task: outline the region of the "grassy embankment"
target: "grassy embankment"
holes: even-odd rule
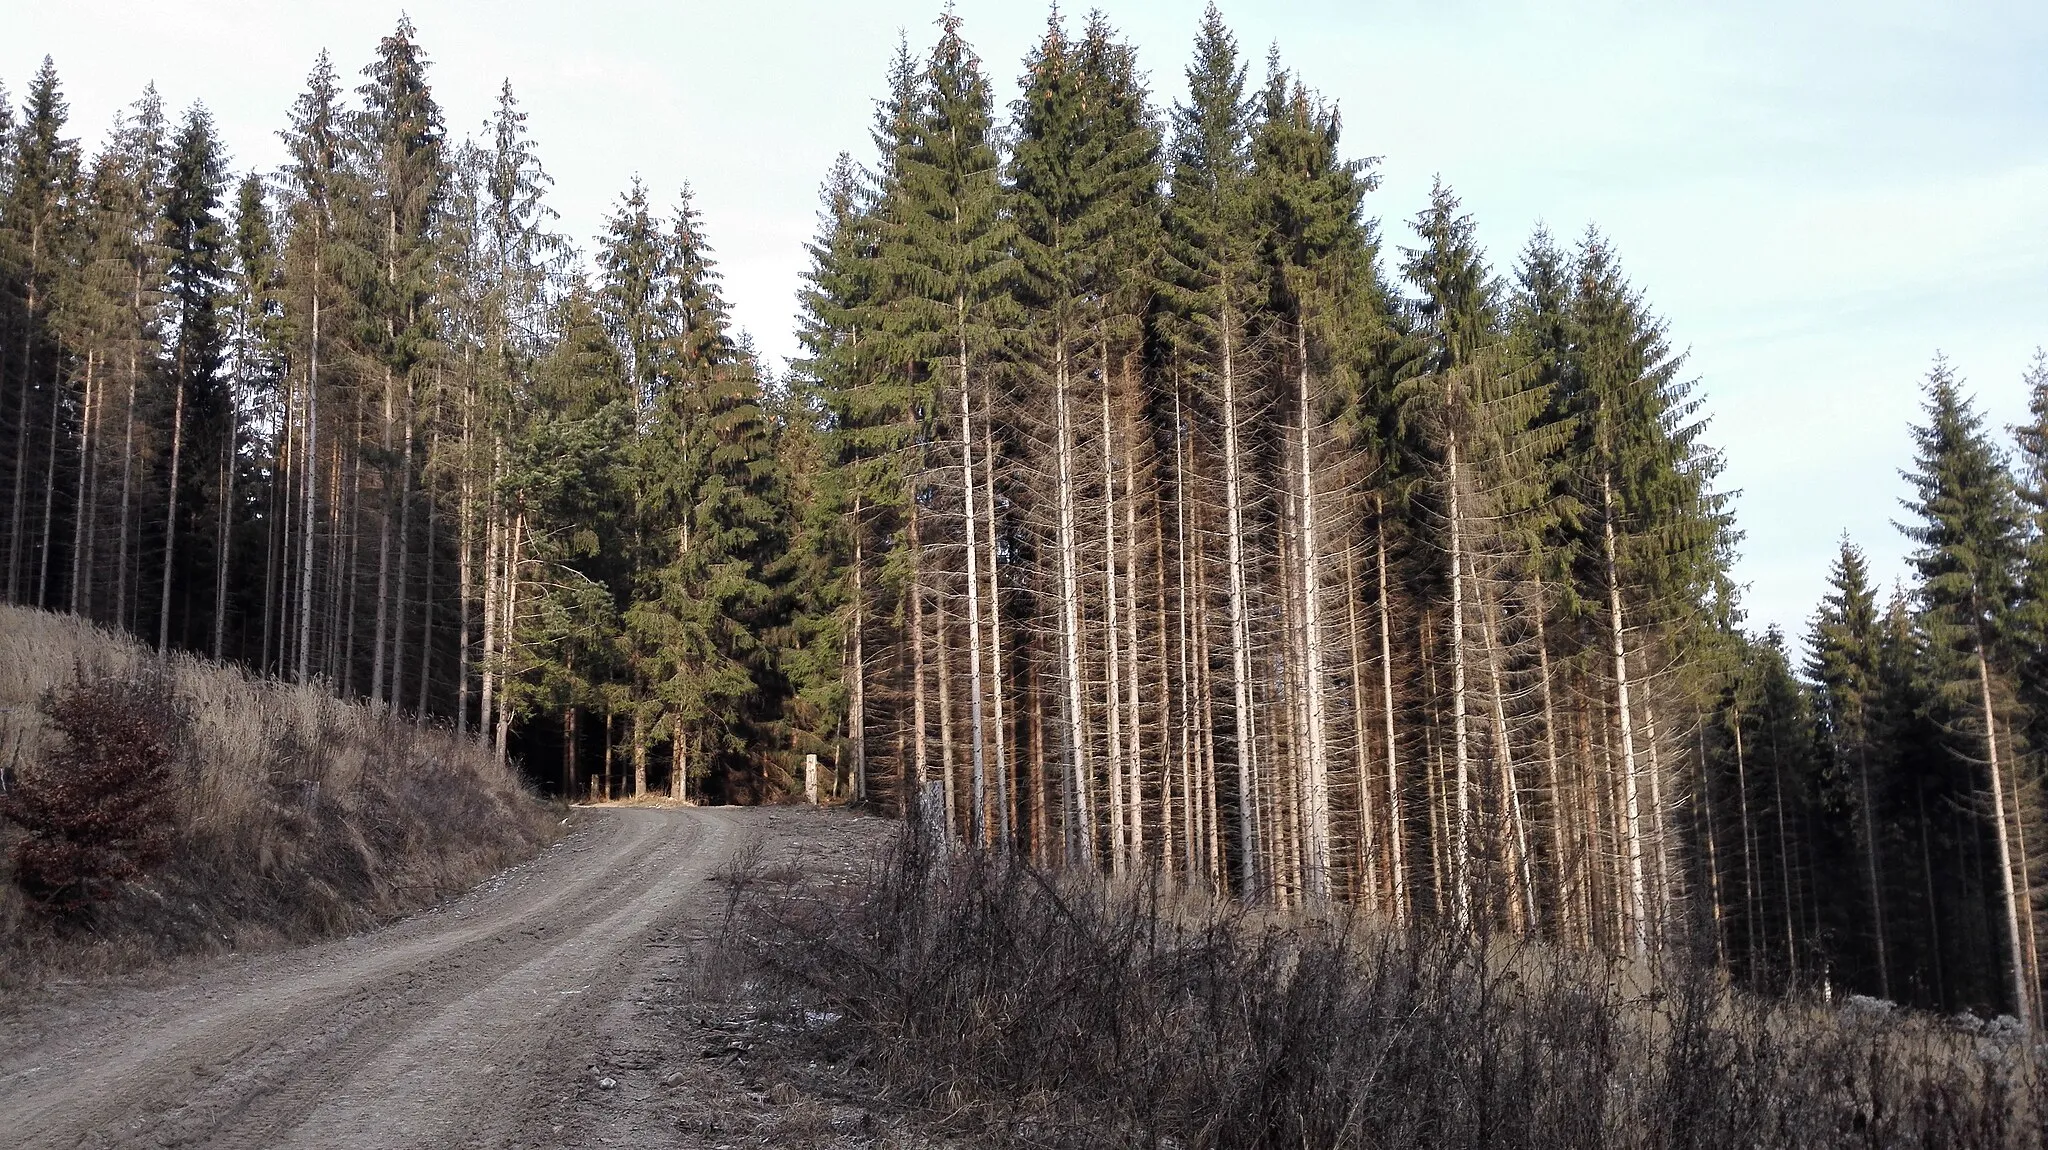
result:
[[[339,700],[316,689],[266,681],[189,656],[174,655],[161,667],[185,719],[176,739],[169,855],[147,875],[122,884],[116,897],[68,918],[43,913],[17,888],[8,854],[23,832],[0,823],[0,996],[53,977],[84,977],[134,969],[163,958],[214,951],[259,949],[351,932],[434,903],[539,850],[555,836],[560,818],[479,743],[449,730],[417,725],[367,705]],[[61,737],[51,730],[43,700],[78,681],[134,681],[158,669],[156,656],[134,641],[68,616],[0,606],[0,764],[31,777]]]

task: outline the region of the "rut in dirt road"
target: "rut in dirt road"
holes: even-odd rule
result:
[[[586,1052],[634,1024],[620,999],[643,980],[667,930],[680,927],[671,943],[690,948],[718,932],[724,889],[710,881],[743,843],[776,833],[786,815],[758,809],[592,810],[582,828],[532,862],[506,871],[456,902],[367,935],[260,958],[211,963],[169,984],[29,1007],[0,1029],[0,1141],[10,1146],[161,1146],[273,1147],[528,1146],[578,1141],[550,1111],[578,1086]]]

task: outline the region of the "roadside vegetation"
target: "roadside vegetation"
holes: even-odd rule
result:
[[[754,1056],[813,1090],[879,1094],[934,1135],[981,1146],[1368,1147],[1999,1147],[2040,1145],[2044,1098],[2012,1019],[1941,1018],[1871,1000],[1770,999],[1735,988],[1705,965],[1672,962],[1659,972],[1523,942],[1443,932],[1399,933],[1353,913],[1321,918],[1182,896],[1161,880],[1121,882],[1071,870],[1055,874],[1010,855],[944,850],[908,834],[853,897],[807,897],[799,870],[757,867],[737,881],[732,926],[756,994]]]
[[[252,949],[346,933],[435,902],[533,853],[553,837],[559,819],[480,741],[311,688],[270,682],[181,654],[162,661],[135,642],[73,617],[0,606],[0,762],[7,774],[0,832],[0,995],[54,976],[83,976],[129,969],[158,958],[202,952]]]

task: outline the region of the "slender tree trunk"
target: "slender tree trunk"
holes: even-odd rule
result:
[[[174,390],[174,403],[172,449],[169,463],[168,504],[166,515],[157,649],[160,654],[167,652],[170,633],[171,607],[179,496],[186,384],[184,359],[186,350],[181,346],[178,353],[179,362]]]
[[[645,798],[647,792],[648,770],[648,737],[646,729],[645,706],[634,707],[631,723],[631,752],[634,774],[634,796],[636,800]]]
[[[7,601],[20,602],[18,582],[22,545],[26,470],[29,465],[28,450],[31,407],[34,391],[33,350],[37,301],[37,268],[41,231],[39,226],[31,224],[27,273],[24,277],[25,299],[22,342],[22,395],[17,427],[8,544]]]
[[[438,426],[430,438],[427,469],[423,474],[424,513],[426,520],[426,545],[422,558],[423,578],[420,635],[420,666],[416,715],[424,725],[429,715],[432,659],[434,647],[434,615],[435,561],[437,557],[437,528],[439,516],[432,486],[433,462],[439,455]]]
[[[1556,712],[1546,626],[1547,606],[1539,584],[1536,588],[1531,607],[1534,624],[1545,740],[1546,778],[1550,801],[1551,823],[1551,848],[1557,915],[1556,937],[1562,940],[1570,933],[1574,899],[1565,836],[1565,792],[1560,765]]]
[[[1104,712],[1107,722],[1110,814],[1110,837],[1113,874],[1126,874],[1129,863],[1128,817],[1125,788],[1126,769],[1122,736],[1121,657],[1119,628],[1121,604],[1117,581],[1118,550],[1115,530],[1116,480],[1112,452],[1109,385],[1110,374],[1105,349],[1100,374],[1102,461],[1103,555],[1106,653]]]
[[[1074,471],[1075,435],[1069,400],[1067,352],[1063,325],[1057,325],[1054,334],[1058,545],[1060,568],[1061,653],[1064,691],[1062,724],[1069,759],[1064,788],[1065,850],[1068,859],[1091,865],[1095,859],[1091,789],[1092,765],[1084,732],[1085,713],[1082,692],[1079,603],[1078,540]]]
[[[929,776],[928,753],[927,676],[926,672],[924,602],[921,574],[923,566],[922,545],[919,536],[919,513],[914,492],[909,502],[910,508],[908,541],[911,558],[909,625],[912,633],[912,695],[913,729],[912,742],[914,798],[921,803],[925,796],[924,789]],[[922,812],[920,817],[929,817],[929,812]]]
[[[1126,421],[1124,451],[1124,607],[1125,703],[1128,708],[1129,752],[1126,809],[1129,832],[1129,864],[1142,867],[1145,855],[1145,827],[1143,797],[1144,757],[1143,720],[1140,697],[1140,646],[1138,592],[1139,557],[1136,523],[1135,429]],[[1126,395],[1131,385],[1127,367],[1125,373]]]
[[[321,264],[318,234],[316,230],[311,307],[311,332],[306,390],[306,428],[302,453],[304,457],[304,525],[302,530],[304,554],[300,576],[300,609],[296,680],[302,683],[308,681],[312,631],[318,444],[318,385],[320,330],[320,292]]]
[[[130,555],[132,494],[134,461],[135,408],[140,370],[137,353],[131,343],[130,363],[124,419],[121,490],[117,528],[119,533],[116,570],[115,619],[118,627],[129,628],[131,560]],[[141,589],[137,586],[137,598]]]
[[[1235,322],[1228,302],[1230,287],[1227,277],[1222,286],[1226,302],[1221,319],[1224,458],[1224,478],[1227,531],[1228,622],[1231,630],[1235,745],[1240,833],[1240,896],[1250,900],[1263,888],[1257,861],[1259,853],[1255,793],[1253,788],[1255,731],[1251,694],[1251,659],[1244,531],[1244,510],[1235,353]]]
[[[1304,323],[1295,323],[1298,403],[1300,523],[1301,606],[1303,629],[1305,696],[1305,745],[1302,749],[1305,851],[1304,866],[1308,896],[1319,899],[1329,896],[1331,880],[1331,819],[1328,775],[1329,760],[1321,579],[1316,498],[1316,479],[1311,443],[1313,417],[1310,374]]]
[[[1873,939],[1879,981],[1880,997],[1888,1001],[1892,998],[1881,879],[1877,851],[1875,813],[1870,782],[1869,743],[1859,721],[1857,734],[1858,778],[1867,879],[1871,896]]]
[[[1705,753],[1704,722],[1696,713],[1694,725],[1697,756],[1698,788],[1702,808],[1699,835],[1705,849],[1717,970],[1728,971],[1723,894],[1718,856],[1716,820],[1713,807],[1711,783]]]
[[[2013,856],[2005,810],[2005,797],[1988,662],[1983,638],[1980,633],[1977,637],[1976,659],[1990,786],[1993,796],[2004,910],[2011,958],[2012,983],[2016,1016],[2029,1026],[2033,1017],[2032,998],[2027,983],[2017,895],[2013,874]]]
[[[1623,782],[1625,787],[1629,911],[1632,921],[1631,951],[1639,958],[1648,955],[1648,914],[1642,824],[1638,793],[1638,777],[1625,650],[1619,571],[1614,523],[1616,514],[1610,474],[1602,472],[1603,544],[1607,590],[1609,623]]]
[[[1460,489],[1462,480],[1458,437],[1454,428],[1447,438],[1449,560],[1451,569],[1451,618],[1452,732],[1455,773],[1455,822],[1451,855],[1455,921],[1460,930],[1469,930],[1473,924],[1471,899],[1470,852],[1471,848],[1469,748],[1464,609],[1465,575]]]
[[[391,676],[389,689],[390,705],[394,711],[401,711],[404,692],[402,687],[405,646],[405,625],[408,607],[408,574],[410,566],[410,520],[414,447],[414,435],[411,386],[408,379],[403,415],[404,423],[399,478],[397,539],[398,552],[395,572],[394,603],[391,625]]]
[[[984,718],[983,639],[977,535],[976,484],[964,294],[956,297],[956,313],[959,323],[958,347],[962,460],[962,486],[969,634],[969,689],[971,724],[971,773],[972,814],[968,822],[969,840],[978,846],[986,845],[987,780],[986,775],[986,736]]]
[[[996,832],[998,845],[1007,847],[1012,840],[1013,828],[1011,804],[1012,778],[1006,743],[1008,729],[1005,724],[1004,705],[1005,667],[1002,642],[1000,576],[995,509],[995,450],[989,401],[985,395],[983,425],[984,449],[983,458],[988,574],[988,609],[992,684],[991,699],[994,736],[993,743],[996,802],[998,811]]]
[[[504,606],[505,615],[501,629],[500,642],[504,657],[503,674],[508,686],[516,668],[520,554],[524,531],[524,512],[520,511],[513,517],[506,552]],[[507,761],[510,729],[513,718],[513,708],[502,700],[498,709],[496,733],[496,755],[501,766]],[[644,795],[644,751],[642,752],[642,776],[639,794]]]
[[[44,495],[37,568],[36,601],[39,608],[48,607],[50,558],[53,549],[54,503],[56,487],[57,461],[62,422],[62,359],[61,346],[52,368],[50,404],[51,412],[45,463]]]
[[[1405,829],[1399,782],[1398,750],[1391,657],[1391,612],[1384,505],[1382,497],[1376,493],[1374,499],[1378,619],[1381,702],[1387,778],[1389,867],[1392,910],[1398,921],[1409,921],[1411,912],[1404,855]]]
[[[859,802],[868,799],[867,722],[866,692],[867,670],[864,646],[866,595],[864,583],[864,524],[861,499],[856,494],[851,522],[854,543],[852,567],[853,584],[851,634],[851,656],[852,672],[850,688],[849,731],[854,770],[854,796]]]
[[[233,527],[234,475],[238,452],[238,430],[239,408],[231,390],[223,439],[223,453],[219,487],[220,493],[220,509],[217,526],[217,537],[213,643],[213,657],[217,662],[225,658],[225,631],[229,583],[228,574],[233,558]]]
[[[1179,678],[1181,687],[1178,698],[1179,769],[1184,809],[1184,872],[1192,881],[1200,862],[1200,832],[1198,828],[1194,760],[1196,752],[1195,728],[1192,701],[1197,685],[1190,642],[1189,554],[1187,512],[1185,432],[1181,406],[1181,384],[1177,378],[1174,393],[1173,424],[1174,441],[1173,498],[1175,510],[1176,542],[1175,580]]]
[[[1738,813],[1743,850],[1745,968],[1752,979],[1758,978],[1758,937],[1760,933],[1756,905],[1756,889],[1752,824],[1749,811],[1749,790],[1746,779],[1746,765],[1739,710],[1731,710],[1731,725],[1738,778]]]
[[[950,657],[953,646],[942,582],[935,578],[933,622],[937,668],[937,683],[942,781],[948,835],[956,839],[963,837],[957,790],[957,763],[952,696],[953,678]]]
[[[1517,928],[1533,932],[1538,921],[1527,829],[1513,757],[1511,735],[1505,709],[1505,693],[1500,665],[1500,647],[1495,607],[1482,588],[1479,594],[1491,706],[1499,789],[1498,816],[1508,823],[1510,906],[1516,908]]]
[[[69,611],[75,615],[85,615],[90,611],[90,591],[87,581],[92,570],[92,528],[96,503],[96,407],[95,352],[88,348],[80,425],[77,494],[74,516]]]
[[[500,590],[502,515],[499,505],[499,481],[502,468],[502,446],[494,441],[492,472],[485,513],[487,538],[485,544],[482,632],[480,702],[479,725],[487,733],[495,726],[496,691],[499,662],[497,657],[500,616]]]
[[[465,390],[462,434],[458,515],[458,621],[456,727],[465,734],[470,730],[469,707],[471,688],[471,604],[476,598],[473,565],[475,538],[475,506],[473,441],[474,393],[469,381],[465,357]],[[608,711],[606,722],[607,746],[611,736],[611,717]],[[608,786],[611,763],[608,750],[605,769]]]
[[[388,364],[384,372],[380,443],[381,455],[378,468],[381,505],[378,512],[378,561],[376,581],[376,602],[373,616],[372,661],[370,698],[373,703],[385,703],[387,643],[387,625],[390,609],[391,565],[394,501],[390,458],[393,451],[395,380]]]

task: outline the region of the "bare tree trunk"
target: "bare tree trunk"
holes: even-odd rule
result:
[[[431,479],[433,462],[439,455],[439,430],[437,426],[430,438],[427,469],[423,474],[423,491],[427,533],[422,565],[423,577],[420,641],[421,655],[416,715],[423,725],[429,716],[432,659],[434,646],[434,609],[435,567],[438,515]]]
[[[1392,909],[1397,920],[1409,921],[1411,911],[1409,895],[1406,888],[1405,833],[1398,774],[1398,749],[1391,658],[1391,614],[1383,497],[1375,493],[1375,527],[1380,653],[1381,716],[1384,724],[1387,780],[1389,865]]]
[[[280,622],[290,609],[288,577],[281,578],[281,566],[287,562],[292,548],[291,524],[293,513],[292,490],[297,481],[297,456],[293,449],[297,434],[294,419],[296,399],[289,375],[282,382],[283,390],[278,407],[279,434],[273,441],[272,467],[274,476],[268,490],[271,511],[266,524],[263,611],[260,667],[265,675],[283,675],[287,662]]]
[[[1739,710],[1731,710],[1731,725],[1738,777],[1738,812],[1743,851],[1745,960],[1746,969],[1752,980],[1758,976],[1757,942],[1760,933],[1756,908],[1756,890],[1752,825],[1749,810],[1749,790],[1746,779],[1746,765]]]
[[[1494,604],[1481,589],[1479,598],[1491,702],[1496,762],[1499,774],[1499,816],[1507,820],[1509,827],[1511,906],[1518,908],[1517,927],[1524,931],[1533,931],[1538,921],[1527,831],[1519,785],[1515,773],[1510,732],[1505,710],[1504,688],[1500,667],[1500,650]]]
[[[914,492],[910,500],[909,545],[911,560],[909,625],[912,633],[913,669],[913,795],[921,801],[929,775],[928,758],[928,721],[926,701],[924,598],[921,576],[923,566],[922,547],[919,535],[919,514]]]
[[[1564,939],[1570,930],[1574,899],[1565,835],[1565,790],[1562,778],[1557,732],[1557,721],[1546,627],[1547,605],[1539,583],[1531,605],[1534,623],[1545,739],[1546,777],[1550,797],[1552,856],[1557,914],[1557,938]]]
[[[1890,1001],[1891,992],[1883,900],[1876,841],[1875,814],[1871,792],[1868,738],[1859,721],[1856,737],[1858,745],[1858,780],[1861,802],[1866,869],[1871,897],[1874,949],[1878,969],[1880,997]]]
[[[1129,829],[1129,860],[1132,865],[1143,866],[1145,844],[1143,794],[1144,750],[1139,668],[1140,648],[1138,593],[1138,546],[1135,509],[1138,497],[1133,456],[1135,452],[1135,435],[1127,420],[1124,450],[1124,608],[1125,701],[1128,708],[1129,748],[1126,812]],[[1130,377],[1126,369],[1125,377],[1127,390]]]
[[[231,388],[224,437],[220,485],[220,513],[218,517],[213,642],[213,658],[217,661],[224,659],[225,624],[227,611],[228,573],[233,557],[232,534],[233,530],[234,474],[238,455],[239,405],[235,397],[235,389]]]
[[[854,798],[864,802],[868,796],[868,775],[866,745],[867,721],[866,695],[867,673],[864,644],[866,593],[864,583],[864,525],[861,500],[856,494],[851,521],[854,547],[852,564],[853,594],[851,630],[851,674],[849,712],[849,732],[854,770]]]
[[[1122,727],[1121,662],[1119,627],[1121,602],[1117,582],[1117,548],[1115,531],[1116,481],[1112,453],[1108,363],[1105,349],[1101,366],[1101,399],[1103,548],[1106,655],[1104,712],[1107,722],[1110,814],[1110,837],[1113,874],[1124,875],[1129,864]]]
[[[117,526],[119,534],[116,570],[115,621],[120,628],[129,628],[131,558],[130,554],[132,494],[134,461],[135,409],[140,369],[137,355],[131,343],[130,363],[124,421],[121,491]],[[140,598],[140,585],[135,588]]]
[[[45,463],[44,495],[37,574],[36,600],[38,608],[46,608],[49,592],[49,570],[53,539],[55,482],[62,421],[62,361],[61,350],[52,369],[50,432],[48,438]]]
[[[1234,335],[1234,321],[1228,301],[1230,288],[1227,278],[1222,286],[1226,303],[1221,317],[1224,453],[1228,597],[1228,621],[1231,631],[1235,750],[1237,762],[1240,839],[1240,897],[1254,898],[1261,888],[1255,793],[1253,785],[1255,733],[1251,694],[1251,659],[1244,547],[1244,515]]]
[[[977,543],[976,479],[974,472],[974,442],[969,385],[968,350],[965,329],[965,296],[956,296],[956,312],[959,322],[959,377],[962,459],[962,488],[969,632],[969,686],[971,725],[971,771],[972,813],[968,825],[969,839],[978,846],[985,845],[987,794],[982,651],[982,621],[979,580],[979,553]]]
[[[1068,370],[1064,326],[1057,326],[1054,334],[1058,545],[1060,568],[1061,652],[1064,679],[1063,726],[1069,761],[1065,777],[1064,819],[1066,823],[1065,848],[1068,859],[1091,865],[1095,858],[1091,788],[1092,766],[1084,733],[1085,713],[1082,692],[1079,604],[1078,535],[1074,476],[1075,435],[1068,394]]]
[[[473,567],[475,542],[475,505],[473,443],[473,423],[475,398],[468,375],[465,356],[465,390],[462,434],[458,515],[458,623],[456,727],[466,734],[470,729],[469,713],[471,656],[471,605],[476,596]],[[611,735],[611,716],[607,714],[606,735],[608,745]],[[605,771],[608,781],[611,764],[607,756]]]
[[[634,799],[644,799],[647,792],[648,762],[648,737],[646,729],[646,718],[644,704],[634,707],[631,723],[631,755],[634,773]]]
[[[1661,947],[1671,916],[1671,903],[1675,895],[1669,856],[1670,846],[1666,823],[1666,809],[1655,711],[1649,690],[1651,671],[1645,654],[1645,685],[1642,704],[1644,711],[1644,741],[1646,745],[1652,820],[1653,853],[1655,857],[1657,889],[1648,904],[1651,910],[1653,940]]]
[[[1975,652],[1991,791],[1993,796],[2004,910],[2011,956],[2012,978],[2016,1016],[2031,1028],[2032,998],[2027,983],[2017,895],[2013,874],[2013,856],[2006,818],[2004,788],[1989,670],[1983,637],[1979,633]]]
[[[1451,857],[1454,892],[1454,919],[1460,930],[1469,930],[1473,924],[1469,856],[1471,846],[1469,758],[1464,609],[1465,587],[1465,558],[1463,552],[1463,525],[1460,502],[1461,473],[1457,433],[1453,428],[1447,439],[1447,472],[1449,551],[1451,570],[1452,739],[1455,770],[1455,823]]]
[[[37,266],[41,233],[39,226],[31,225],[29,255],[24,283],[26,304],[23,317],[22,356],[22,395],[17,429],[8,542],[7,600],[20,603],[18,590],[19,554],[23,537],[23,511],[32,401],[34,392],[33,348],[37,302]]]
[[[1310,440],[1313,419],[1310,375],[1304,325],[1297,320],[1295,328],[1298,375],[1298,451],[1300,514],[1301,605],[1303,629],[1304,726],[1305,746],[1301,747],[1304,846],[1304,867],[1308,896],[1321,900],[1330,894],[1331,830],[1324,639],[1321,612],[1321,573],[1317,531],[1316,480]]]
[[[504,658],[502,673],[508,685],[515,671],[514,654],[517,644],[517,636],[520,553],[524,524],[524,511],[517,513],[512,521],[506,553],[504,604],[505,615],[501,629],[500,643]],[[501,699],[498,710],[496,734],[496,755],[501,766],[507,761],[510,729],[514,710]]]
[[[305,461],[303,548],[300,597],[299,641],[295,679],[302,683],[309,680],[309,658],[311,646],[315,552],[315,513],[317,493],[318,428],[317,405],[320,331],[320,264],[319,238],[316,232],[311,307],[311,330],[306,391],[306,429],[302,453]]]
[[[90,592],[86,582],[91,572],[92,528],[96,503],[96,409],[95,352],[88,348],[79,439],[79,451],[76,504],[74,518],[72,563],[69,610],[74,615],[86,614],[90,608]]]
[[[1724,915],[1724,903],[1718,858],[1717,836],[1712,799],[1712,791],[1705,755],[1704,723],[1696,713],[1695,720],[1698,778],[1698,787],[1702,809],[1702,822],[1700,837],[1705,846],[1717,969],[1724,971],[1728,969]]]
[[[1610,474],[1602,473],[1603,540],[1610,634],[1623,782],[1625,789],[1629,910],[1632,921],[1631,951],[1639,958],[1648,955],[1648,914],[1641,811],[1639,805],[1637,767],[1624,640],[1624,631],[1614,519],[1616,515]]]
[[[170,629],[174,558],[177,529],[176,521],[178,509],[186,382],[185,377],[184,350],[181,345],[178,355],[177,377],[174,390],[174,407],[172,449],[169,463],[168,504],[165,521],[166,533],[163,556],[159,626],[157,649],[160,654],[167,652]]]
[[[1176,379],[1173,415],[1174,445],[1173,495],[1176,526],[1176,611],[1180,691],[1178,700],[1179,763],[1183,810],[1185,874],[1192,880],[1201,860],[1194,759],[1196,754],[1195,729],[1192,702],[1198,684],[1190,644],[1189,546],[1188,542],[1185,435],[1181,405],[1181,384]]]
[[[953,645],[949,631],[949,622],[942,582],[935,577],[935,599],[933,624],[935,637],[941,764],[947,833],[956,839],[962,836],[957,786],[957,764],[952,697],[952,677],[950,656]]]
[[[379,467],[381,505],[378,515],[378,561],[376,581],[376,603],[373,617],[372,662],[370,698],[373,703],[385,702],[387,642],[387,624],[390,606],[391,564],[393,518],[393,494],[389,461],[393,448],[395,382],[391,369],[387,364],[384,374]]]
[[[391,660],[390,703],[394,711],[402,710],[403,694],[402,687],[405,645],[405,624],[408,606],[408,575],[410,564],[410,513],[411,509],[414,438],[411,386],[409,379],[403,416],[404,423],[398,494],[398,553],[396,565],[395,598],[391,626]]]
[[[986,531],[988,570],[988,610],[990,634],[992,690],[991,697],[994,739],[995,798],[998,810],[996,833],[998,845],[1007,847],[1012,840],[1011,781],[1004,710],[1005,675],[1001,629],[1000,575],[995,510],[995,449],[988,400],[985,395],[983,428]],[[981,801],[977,795],[977,810]]]
[[[493,459],[490,489],[486,496],[486,534],[483,570],[483,603],[479,726],[486,734],[494,728],[498,661],[496,654],[498,648],[500,559],[502,529],[498,490],[502,461],[502,445],[494,442],[492,446]]]

